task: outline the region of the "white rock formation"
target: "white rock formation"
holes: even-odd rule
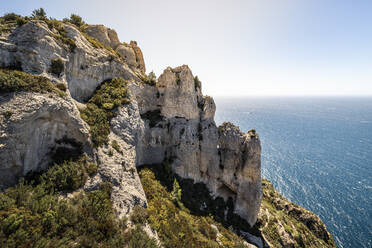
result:
[[[71,98],[61,98],[57,96],[34,93],[13,94],[0,95],[0,113],[7,113],[11,116],[7,117],[2,114],[0,116],[0,187],[6,187],[16,183],[19,177],[26,175],[28,172],[45,169],[53,159],[50,157],[62,147],[71,151],[77,149],[81,149],[87,153],[91,153],[89,137],[89,126],[80,118],[80,114]]]
[[[56,80],[66,81],[68,85],[69,91],[74,99],[81,102],[86,100],[92,95],[94,91],[103,81],[116,77],[121,77],[128,80],[131,79],[139,81],[138,75],[141,71],[126,64],[109,51],[105,49],[96,49],[73,25],[63,24],[68,37],[72,39],[76,44],[76,48],[72,51],[70,47],[57,38],[58,32],[54,30],[50,30],[45,22],[41,21],[29,21],[29,22],[17,28],[10,34],[6,40],[0,40],[1,55],[5,55],[0,57],[0,66],[7,67],[16,65],[20,65],[23,71],[35,74],[47,74],[50,68],[51,61],[56,58],[62,58],[65,62],[65,68],[64,72],[59,78],[54,76]]]
[[[243,134],[237,127],[230,123],[224,123],[218,130],[214,121],[215,105],[212,97],[202,96],[201,89],[196,86],[191,70],[184,65],[173,69],[168,67],[159,78],[156,86],[146,86],[138,90],[136,95],[142,117],[146,124],[144,136],[138,145],[138,164],[156,164],[166,160],[170,161],[173,171],[183,178],[192,179],[196,182],[202,182],[206,184],[214,196],[220,196],[227,200],[230,196],[233,200],[235,213],[244,218],[252,227],[256,221],[262,197],[260,168],[261,164],[260,159],[261,148],[258,136],[252,133]]]
[[[109,49],[95,48],[74,25],[63,24],[68,37],[74,41],[76,48],[72,50],[57,37],[57,31],[49,29],[43,21],[30,21],[0,39],[0,66],[19,66],[26,72],[43,75],[55,82],[61,82],[68,86],[68,94],[64,99],[33,93],[1,94],[0,111],[4,114],[9,108],[17,111],[7,120],[4,116],[0,121],[0,178],[4,186],[8,186],[30,170],[44,169],[50,161],[50,151],[57,150],[59,145],[70,146],[58,140],[74,140],[82,144],[82,146],[99,165],[98,173],[85,184],[86,191],[95,188],[102,181],[109,181],[114,185],[112,199],[119,216],[127,215],[135,204],[146,206],[146,199],[135,167],[147,164],[160,164],[167,159],[170,163],[173,171],[182,177],[206,184],[214,197],[221,196],[226,200],[230,197],[234,203],[234,211],[243,218],[252,226],[256,221],[261,201],[260,142],[257,135],[252,132],[245,134],[230,123],[224,124],[218,129],[214,121],[215,105],[212,98],[202,95],[200,85],[195,82],[191,70],[185,65],[174,68],[168,67],[159,78],[155,87],[140,82],[144,76],[145,68],[142,53],[135,42],[128,44],[120,42],[115,31],[100,25],[92,25],[85,28],[85,32],[120,54],[122,59]],[[117,108],[117,116],[111,120],[111,131],[109,138],[118,142],[124,152],[120,153],[107,146],[96,149],[92,147],[89,137],[89,128],[81,119],[76,106],[83,107],[83,104],[103,81],[119,76],[130,81],[131,103]],[[65,71],[58,77],[49,73],[51,61],[56,58],[60,58],[64,61]]]
[[[108,28],[103,25],[88,25],[83,29],[87,34],[96,39],[105,45],[111,48],[119,53],[123,57],[125,61],[131,68],[135,68],[141,70],[144,74],[146,70],[142,52],[135,41],[131,41],[130,44],[125,43],[121,43],[118,38],[118,36],[115,30]]]

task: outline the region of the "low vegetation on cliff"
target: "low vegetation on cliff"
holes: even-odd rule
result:
[[[87,122],[90,126],[90,131],[93,143],[97,147],[107,144],[109,140],[108,136],[110,132],[110,119],[115,116],[114,109],[122,105],[130,102],[128,96],[127,83],[124,79],[114,78],[103,83],[96,91],[87,103],[86,108],[81,110],[81,116],[83,120]]]
[[[117,219],[110,200],[111,186],[107,183],[101,184],[100,188],[86,193],[79,191],[73,192],[81,187],[85,182],[88,176],[96,172],[98,166],[89,162],[88,157],[84,156],[75,161],[69,160],[59,164],[55,164],[42,174],[34,174],[25,180],[21,180],[17,186],[8,189],[0,194],[0,247],[118,247],[141,248],[157,248],[156,242],[148,236],[139,225],[129,229],[125,219],[121,220]],[[63,197],[64,193],[72,192],[68,197]]]
[[[268,180],[263,179],[262,183],[263,189],[263,199],[258,221],[256,225],[258,226],[266,240],[274,247],[311,247],[315,248],[328,247],[336,247],[335,243],[331,234],[327,232],[325,225],[321,222],[320,218],[313,213],[297,205],[290,202],[277,192]]]
[[[0,93],[21,92],[21,91],[28,92],[51,93],[60,96],[65,96],[65,92],[59,89],[48,79],[42,76],[34,75],[16,70],[0,69]]]
[[[225,248],[242,248],[246,247],[244,240],[233,232],[231,227],[229,229],[214,219],[213,215],[196,214],[185,206],[182,197],[182,190],[174,174],[167,170],[167,164],[163,165],[158,165],[157,168],[153,167],[145,167],[140,172],[140,178],[148,200],[148,206],[147,211],[148,215],[146,218],[152,228],[156,230],[164,247],[169,248],[201,247],[210,248],[224,247]]]

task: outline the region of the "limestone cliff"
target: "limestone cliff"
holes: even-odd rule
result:
[[[6,188],[14,184],[29,172],[44,170],[55,159],[55,154],[64,153],[84,152],[98,164],[98,172],[90,177],[84,187],[87,192],[98,187],[101,182],[110,182],[113,186],[111,198],[118,217],[128,216],[136,204],[147,208],[147,201],[136,168],[144,165],[169,163],[171,170],[181,178],[205,185],[212,198],[222,198],[226,202],[232,202],[232,210],[245,221],[247,228],[254,227],[261,207],[262,193],[260,166],[261,145],[258,135],[254,130],[244,133],[231,123],[224,123],[218,128],[214,122],[215,104],[211,97],[203,96],[200,83],[187,65],[166,69],[154,83],[146,83],[145,65],[142,53],[136,42],[132,41],[128,44],[119,40],[115,31],[102,25],[86,25],[79,27],[67,22],[63,23],[53,20],[28,20],[27,22],[9,26],[7,32],[1,32],[0,43],[0,64],[2,68],[15,69],[34,75],[39,75],[48,80],[55,86],[66,91],[61,97],[41,90],[33,90],[26,87],[9,90],[4,76],[0,93],[0,187]],[[95,105],[91,101],[104,83],[115,78],[125,79],[127,89],[125,104],[107,103],[98,110],[107,115],[108,132],[102,145],[94,144],[93,133],[102,131],[88,125],[78,113]],[[108,96],[96,96],[95,100],[103,101]],[[266,243],[262,240],[254,244],[261,247]]]
[[[9,109],[15,108],[10,104],[32,104],[31,109],[40,113],[41,117],[36,115],[32,116],[33,122],[21,117],[31,111],[26,108],[18,108],[21,124],[15,118],[8,120],[6,126],[9,130],[0,153],[7,161],[7,167],[2,167],[3,175],[11,176],[12,181],[32,170],[44,169],[49,160],[48,155],[55,147],[56,142],[65,137],[87,145],[101,165],[99,175],[91,180],[94,182],[107,178],[119,189],[113,193],[115,202],[124,191],[133,192],[131,185],[123,174],[122,163],[129,166],[160,163],[166,160],[170,161],[172,169],[182,177],[205,183],[215,196],[221,196],[226,200],[230,197],[234,199],[235,211],[253,225],[256,221],[261,199],[260,172],[260,143],[257,135],[244,134],[236,127],[228,123],[218,130],[214,122],[215,105],[213,99],[202,95],[201,86],[196,83],[189,67],[185,65],[175,68],[167,68],[159,78],[156,85],[148,85],[141,82],[140,77],[146,77],[142,53],[135,42],[131,42],[129,46],[119,41],[116,32],[101,25],[88,25],[81,31],[72,25],[61,23],[67,37],[75,43],[73,51],[58,39],[58,28],[51,28],[43,21],[33,20],[15,29],[1,40],[2,51],[4,55],[0,59],[3,67],[18,65],[23,71],[45,76],[54,82],[67,85],[68,95],[65,99],[43,103],[50,109],[66,101],[70,103],[69,109],[65,109],[65,117],[56,109],[48,119],[42,104],[34,99],[37,95],[32,95],[27,99],[16,96],[2,108]],[[130,81],[129,87],[131,91],[130,104],[118,108],[116,117],[111,120],[111,133],[108,138],[118,140],[125,151],[125,155],[107,156],[104,151],[110,149],[105,147],[95,149],[89,147],[88,128],[79,117],[77,107],[82,105],[102,82],[115,77],[120,77]],[[51,62],[57,58],[62,59],[65,68],[59,76],[50,72]],[[42,130],[30,128],[24,129],[25,125],[36,125],[38,119],[45,119]],[[119,212],[128,214],[126,198],[125,196],[118,205]],[[91,36],[105,47],[97,49],[89,40]],[[25,151],[9,145],[23,140]],[[64,119],[65,123],[58,128],[58,117]],[[142,199],[145,205],[145,198],[136,193],[133,199]],[[69,118],[75,118],[75,125],[67,123]],[[23,132],[19,132],[13,125],[17,125],[23,128]],[[117,56],[113,51],[117,51],[122,56]],[[44,135],[46,140],[40,138],[39,134]],[[18,150],[10,156],[10,151]]]

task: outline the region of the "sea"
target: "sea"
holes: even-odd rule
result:
[[[217,126],[228,120],[239,126],[243,133],[254,128],[258,133],[261,141],[262,151],[262,176],[270,180],[278,191],[288,199],[316,213],[323,221],[334,238],[338,246],[344,248],[372,248],[372,97],[245,97],[238,98],[214,97],[217,107],[215,119]]]

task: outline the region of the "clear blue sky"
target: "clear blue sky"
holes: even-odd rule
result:
[[[203,83],[203,91],[211,96],[224,95],[372,95],[372,0],[270,0],[213,0],[208,1],[196,0],[181,1],[173,0],[73,0],[48,1],[40,0],[1,0],[0,13],[13,12],[28,15],[36,8],[43,7],[49,16],[60,19],[68,16],[72,13],[80,14],[86,22],[93,24],[103,24],[116,30],[122,41],[136,40],[144,53],[147,71],[154,70],[158,76],[166,67],[188,64]]]

